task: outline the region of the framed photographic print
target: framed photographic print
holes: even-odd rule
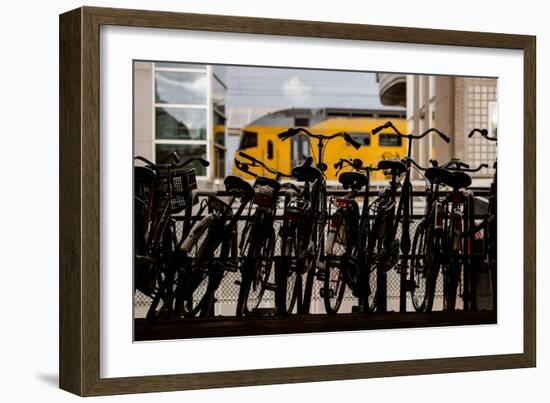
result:
[[[82,396],[528,367],[535,366],[535,40],[532,36],[82,7],[60,16],[60,387]]]

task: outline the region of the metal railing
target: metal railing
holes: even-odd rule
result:
[[[238,280],[240,280],[240,272],[227,272],[216,293],[216,315],[233,315],[239,292]],[[492,309],[490,280],[488,272],[479,269],[475,274],[477,278],[477,293],[478,309]],[[387,274],[387,311],[399,311],[400,287],[400,274],[395,270],[390,270]],[[312,313],[325,313],[321,291],[323,285],[322,281],[315,280],[313,290],[311,307]],[[134,297],[134,305],[137,317],[144,315],[150,302],[149,298],[137,291]],[[443,300],[443,277],[439,274],[436,287],[434,306],[434,310],[442,310]],[[347,287],[344,299],[340,312],[351,312],[352,306],[356,304],[356,299]],[[417,227],[423,218],[422,214],[416,214],[411,217],[410,235],[412,241]],[[269,306],[274,306],[274,292],[266,292],[262,305]],[[225,197],[226,192],[200,191],[197,197],[206,197],[212,195]],[[183,216],[175,216],[176,224],[176,233],[181,234],[183,223]],[[238,223],[238,233],[242,233],[245,223],[251,217],[245,216]],[[275,221],[275,230],[277,235],[282,221],[282,214],[277,214]],[[474,195],[483,197],[489,193],[486,189],[474,189]],[[276,236],[275,256],[280,255],[280,237]],[[339,190],[335,191],[330,190],[328,196],[340,196],[347,193]],[[407,304],[407,311],[413,311],[412,303],[408,297]],[[475,220],[479,222],[486,217],[482,214],[478,214]],[[415,197],[425,196],[425,192],[414,192]],[[402,230],[400,224],[397,234],[397,239],[401,238]],[[371,197],[377,196],[379,192],[371,192]],[[460,298],[457,302],[457,309],[461,308]],[[273,277],[275,269],[271,271]]]

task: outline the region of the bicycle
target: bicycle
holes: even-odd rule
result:
[[[314,159],[307,159],[305,164],[292,168],[292,176],[304,182],[304,197],[309,199],[309,205],[307,211],[308,216],[304,223],[302,233],[307,237],[302,240],[303,247],[307,247],[305,254],[310,257],[302,271],[305,276],[305,286],[303,292],[302,303],[299,309],[299,313],[306,314],[310,312],[314,279],[317,278],[323,282],[326,270],[325,259],[325,231],[327,220],[327,197],[325,172],[327,168],[324,158],[324,151],[328,142],[336,138],[341,138],[357,150],[361,145],[345,132],[339,132],[329,135],[312,133],[303,128],[290,128],[286,131],[278,134],[279,138],[284,141],[296,135],[303,135],[308,138],[311,154],[315,154],[311,145],[311,139],[317,140],[317,157],[314,165],[321,174],[316,171],[311,171],[311,165]],[[323,293],[324,288],[320,288],[321,298],[324,298]]]
[[[195,170],[184,168],[195,160],[204,166],[208,166],[209,162],[199,157],[192,158],[182,162],[176,152],[172,153],[160,162],[156,164],[141,156],[134,159],[142,162],[146,165],[134,167],[135,175],[135,195],[134,199],[135,239],[135,288],[151,298],[152,302],[146,315],[148,319],[156,319],[162,317],[173,317],[174,313],[173,306],[174,288],[176,280],[177,272],[173,259],[177,243],[177,235],[173,215],[185,210],[185,218],[183,232],[183,237],[188,229],[193,202],[193,191],[196,187]],[[169,159],[174,159],[174,163],[166,163]]]
[[[470,169],[469,165],[457,159],[452,159],[441,167],[452,173],[444,183],[452,189],[443,202],[445,213],[444,225],[446,258],[442,265],[443,269],[444,291],[444,302],[443,309],[453,312],[456,308],[458,285],[462,283],[462,290],[458,295],[462,298],[465,310],[471,309],[471,302],[475,292],[475,285],[472,279],[472,258],[476,255],[473,229],[475,225],[474,197],[472,192],[466,189],[471,185],[472,180],[468,173],[477,172],[488,165],[482,163],[476,168]]]
[[[254,194],[252,202],[255,207],[254,214],[250,214],[242,234],[239,244],[240,255],[244,257],[241,268],[241,279],[239,283],[239,293],[236,308],[236,316],[250,315],[258,311],[266,290],[275,291],[277,286],[270,280],[274,258],[275,244],[275,235],[274,224],[278,197],[281,187],[280,178],[291,178],[291,175],[283,173],[269,167],[260,161],[243,152],[239,152],[239,156],[248,160],[246,163],[235,159],[235,164],[238,169],[254,177],[255,181],[253,186]],[[264,177],[250,170],[251,167],[259,166],[276,176],[275,179]],[[292,183],[285,186],[293,187]],[[298,189],[294,185],[294,190]]]
[[[281,239],[281,256],[276,262],[276,284],[277,290],[275,298],[277,313],[281,315],[288,315],[296,308],[296,313],[303,313],[303,276],[315,260],[316,256],[310,247],[310,242],[314,212],[312,208],[311,197],[311,184],[322,177],[322,172],[312,165],[313,158],[308,157],[301,165],[292,168],[292,178],[303,183],[302,191],[297,188],[287,194],[284,205],[284,210],[279,235]]]
[[[333,215],[329,212],[331,219],[328,231],[326,253],[326,267],[323,288],[323,296],[326,312],[332,315],[337,313],[340,308],[345,292],[346,287],[350,288],[354,296],[358,298],[357,310],[362,311],[368,310],[368,304],[372,305],[376,291],[376,270],[366,272],[370,267],[367,263],[367,247],[370,231],[369,198],[370,188],[370,173],[378,170],[378,168],[364,167],[361,159],[340,159],[334,164],[337,174],[347,165],[355,171],[345,172],[339,175],[339,181],[348,193],[343,197],[331,197],[329,205],[337,208]],[[361,213],[356,198],[362,196],[363,200]]]
[[[176,290],[176,297],[175,306],[176,316],[192,317],[197,315],[202,317],[214,315],[215,294],[224,277],[226,272],[236,272],[238,268],[237,237],[237,222],[241,219],[244,209],[248,206],[254,195],[254,190],[249,183],[236,176],[227,176],[224,180],[227,195],[231,198],[227,203],[217,196],[210,196],[202,202],[196,216],[197,222],[187,236],[181,240],[178,249],[178,260],[181,272]],[[236,199],[240,199],[240,203],[234,213],[233,208]],[[206,208],[209,212],[203,217]]]
[[[472,230],[476,232],[484,230],[484,249],[483,254],[485,255],[489,269],[491,285],[493,309],[496,309],[497,303],[497,159],[493,164],[494,173],[490,187],[488,198],[488,206],[487,217]],[[487,129],[473,129],[468,136],[470,138],[477,132],[488,141],[493,142],[497,142],[497,137],[489,136]]]
[[[383,160],[378,163],[378,168],[384,171],[389,171],[391,176],[390,185],[378,202],[378,211],[373,226],[380,225],[379,234],[375,238],[377,245],[369,243],[369,249],[378,248],[377,258],[371,260],[372,264],[376,264],[378,272],[377,301],[376,309],[383,312],[387,310],[385,293],[386,285],[386,273],[395,267],[400,275],[400,302],[399,311],[406,312],[406,292],[414,290],[414,285],[407,277],[409,253],[411,248],[410,231],[411,218],[413,206],[413,199],[412,184],[410,179],[412,146],[414,140],[419,140],[430,134],[436,134],[447,143],[451,142],[449,137],[435,128],[431,128],[418,135],[410,134],[402,134],[390,121],[372,130],[373,136],[385,129],[392,129],[394,134],[408,140],[408,151],[404,162],[396,159],[390,160]],[[401,240],[397,241],[397,231],[401,223]],[[398,186],[401,190],[398,204],[396,204]],[[404,178],[400,183],[398,178],[404,174]],[[401,260],[398,262],[399,249],[401,253]]]
[[[431,312],[433,307],[437,280],[445,251],[444,249],[445,241],[443,226],[444,218],[444,211],[439,188],[452,181],[452,173],[446,169],[437,166],[437,161],[431,160],[432,167],[423,168],[411,159],[410,163],[423,173],[427,181],[426,190],[426,199],[424,215],[417,227],[413,238],[411,259],[410,282],[413,286],[411,290],[411,300],[415,310],[421,312]]]

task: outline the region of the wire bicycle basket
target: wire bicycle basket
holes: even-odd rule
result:
[[[184,169],[163,169],[158,171],[156,182],[155,194],[157,211],[165,209],[167,203],[171,203],[169,207],[171,214],[176,214],[182,211],[186,206],[190,195],[193,190],[197,189],[196,175],[194,167]]]

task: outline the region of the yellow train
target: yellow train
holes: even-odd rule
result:
[[[312,141],[310,147],[307,137],[299,135],[285,141],[280,140],[277,134],[291,127],[303,127],[314,133],[330,134],[342,131],[347,132],[362,145],[358,150],[349,145],[341,138],[330,139],[324,152],[324,160],[328,167],[326,174],[328,180],[337,179],[333,163],[340,158],[359,158],[367,165],[375,165],[381,159],[396,157],[403,157],[406,153],[407,141],[389,131],[383,131],[374,136],[370,135],[372,130],[390,119],[402,134],[406,132],[406,119],[404,110],[375,110],[324,108],[322,109],[287,109],[268,114],[252,122],[242,129],[239,149],[264,162],[269,166],[283,172],[290,172],[291,167],[301,162],[306,157],[311,155],[317,160],[317,144]],[[261,168],[252,168],[257,173],[268,177],[273,176]],[[247,179],[251,178],[234,167],[233,173]],[[372,179],[382,179],[381,175]]]

